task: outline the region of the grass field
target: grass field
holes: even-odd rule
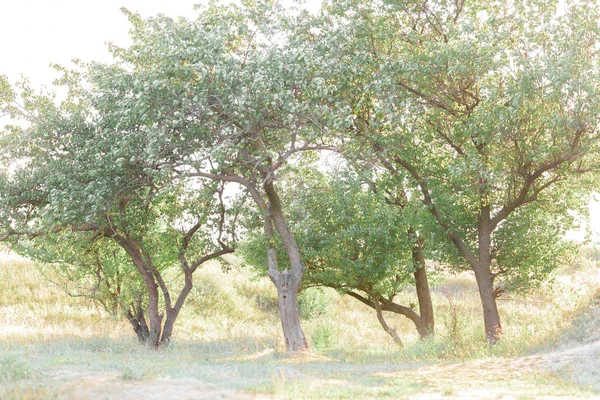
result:
[[[303,326],[311,345],[312,352],[289,356],[285,354],[277,315],[276,294],[268,281],[251,279],[245,271],[222,272],[217,264],[197,272],[195,289],[176,326],[173,341],[168,347],[157,351],[140,346],[128,324],[114,320],[92,305],[68,296],[59,288],[44,281],[38,269],[27,261],[7,259],[0,264],[0,399],[10,399],[269,398],[490,398],[600,398],[600,270],[594,252],[586,251],[575,263],[556,272],[553,281],[526,298],[514,296],[500,301],[504,332],[503,341],[491,348],[484,343],[479,303],[473,278],[467,274],[447,278],[433,287],[437,323],[435,339],[420,342],[409,320],[389,314],[389,323],[397,328],[407,347],[399,349],[377,323],[374,311],[333,291],[312,289],[302,299]],[[408,288],[401,296],[405,303],[416,303],[416,295]]]

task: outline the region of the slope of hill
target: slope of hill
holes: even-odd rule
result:
[[[251,398],[551,398],[563,396],[582,398],[600,398],[600,272],[593,252],[587,252],[574,265],[557,272],[553,285],[544,286],[528,297],[513,297],[501,301],[505,333],[502,342],[490,348],[483,342],[476,291],[470,275],[451,277],[433,289],[438,326],[435,340],[419,341],[409,321],[393,316],[389,318],[408,345],[400,350],[380,328],[372,310],[332,291],[312,290],[304,294],[303,325],[312,345],[312,352],[289,357],[283,354],[275,294],[268,281],[252,279],[242,270],[225,274],[216,264],[199,271],[194,294],[184,309],[171,345],[158,351],[140,347],[127,323],[110,318],[92,304],[69,297],[59,288],[45,281],[37,268],[25,260],[6,259],[0,265],[0,399],[50,398],[71,399],[120,398]],[[415,294],[408,290],[401,295],[410,302]]]

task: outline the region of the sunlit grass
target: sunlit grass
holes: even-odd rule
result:
[[[436,337],[420,341],[412,323],[405,317],[387,314],[388,323],[396,328],[407,347],[399,349],[378,324],[374,310],[329,289],[305,294],[302,324],[311,346],[311,353],[292,358],[286,357],[278,316],[275,290],[267,279],[252,279],[246,271],[223,272],[217,263],[197,271],[195,288],[176,325],[172,344],[157,352],[139,345],[128,323],[114,320],[92,304],[68,296],[58,287],[44,281],[39,271],[28,261],[8,260],[0,264],[0,399],[40,398],[77,398],[74,378],[99,376],[115,385],[130,385],[164,379],[192,379],[195,383],[273,395],[278,398],[347,398],[366,397],[393,398],[431,393],[458,398],[482,385],[489,387],[494,365],[520,356],[599,339],[600,321],[594,308],[600,299],[600,276],[595,258],[583,257],[575,264],[556,272],[554,283],[545,285],[528,296],[511,296],[499,301],[504,333],[501,343],[491,347],[484,342],[479,299],[473,278],[469,273],[450,278],[433,288],[436,317]],[[590,393],[556,376],[539,380],[535,371],[517,371],[509,375],[505,370],[496,390],[508,395],[540,396],[563,392],[570,396],[585,397]],[[408,288],[396,299],[404,304],[416,303],[416,294]],[[591,376],[587,381],[592,389],[596,378]],[[509,391],[500,391],[502,381]],[[458,380],[454,365],[463,377]]]

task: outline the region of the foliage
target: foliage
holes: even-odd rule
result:
[[[369,187],[362,186],[358,177],[349,171],[338,171],[337,176],[330,176],[305,168],[299,177],[293,179],[286,185],[285,198],[289,200],[288,216],[293,232],[302,247],[304,262],[308,269],[303,284],[309,286],[316,285],[334,287],[342,292],[354,289],[369,291],[373,289],[385,297],[392,295],[410,281],[413,270],[411,255],[411,243],[406,233],[406,224],[401,214],[397,212],[380,197],[373,194]],[[248,241],[241,245],[240,251],[246,261],[260,270],[266,255],[264,240],[260,232],[255,231],[250,234]],[[281,268],[287,268],[286,260],[280,261]]]
[[[572,225],[571,217],[552,214],[543,208],[543,205],[534,206],[530,205],[519,209],[506,220],[497,230],[494,235],[494,242],[492,250],[493,260],[492,271],[498,295],[504,292],[526,294],[546,281],[552,271],[561,266],[571,264],[577,251],[577,244],[566,239],[566,229]]]
[[[346,151],[354,159],[368,159],[386,169],[401,188],[419,197],[455,250],[477,276],[485,312],[486,334],[490,341],[496,341],[501,328],[494,298],[493,281],[498,272],[522,283],[539,281],[528,277],[543,278],[550,267],[558,264],[548,259],[561,253],[562,243],[548,253],[529,249],[556,230],[549,221],[554,218],[568,225],[569,210],[583,211],[595,183],[599,148],[597,52],[598,10],[588,2],[567,3],[562,10],[553,2],[516,1],[511,7],[495,2],[374,2],[352,1],[327,3],[321,17],[322,27],[317,41],[330,60],[326,71],[328,84],[336,88],[334,113],[346,123],[330,125],[347,144]],[[519,214],[529,216],[542,224],[525,226],[518,223]],[[501,231],[503,223],[518,228],[517,232]],[[514,252],[516,240],[526,245]],[[535,204],[553,204],[533,211]],[[500,243],[509,237],[513,244]]]

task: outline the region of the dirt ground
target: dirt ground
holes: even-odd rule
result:
[[[554,394],[538,390],[539,384],[546,385],[548,379],[557,379],[569,385],[571,381],[586,390],[584,398],[600,398],[600,339],[580,346],[561,349],[548,353],[512,359],[495,359],[446,364],[380,364],[344,366],[349,378],[368,375],[381,379],[403,379],[423,385],[423,390],[414,390],[408,393],[400,391],[400,398],[417,399],[458,399],[462,398],[479,399],[492,399],[565,398],[568,394],[558,392]],[[59,397],[70,399],[117,399],[121,400],[146,399],[250,399],[295,398],[286,393],[260,394],[208,385],[192,378],[164,378],[145,380],[127,380],[122,374],[83,370],[66,369],[53,370],[46,376],[58,386]],[[298,385],[316,387],[352,385],[349,381],[329,377],[326,372],[320,376],[312,374],[310,368],[303,368],[301,362],[273,368],[271,382],[282,379],[294,382]],[[539,381],[522,380],[532,376],[539,376]],[[319,397],[319,392],[316,388],[309,397]],[[380,397],[375,389],[372,397]],[[353,389],[349,388],[346,393],[352,394]]]
[[[248,394],[236,390],[205,385],[194,379],[159,379],[148,381],[131,381],[123,380],[119,374],[103,373],[91,371],[58,370],[54,378],[62,382],[59,392],[61,397],[75,399],[118,399],[122,400],[157,399],[207,400],[211,399],[259,399],[259,396]]]

